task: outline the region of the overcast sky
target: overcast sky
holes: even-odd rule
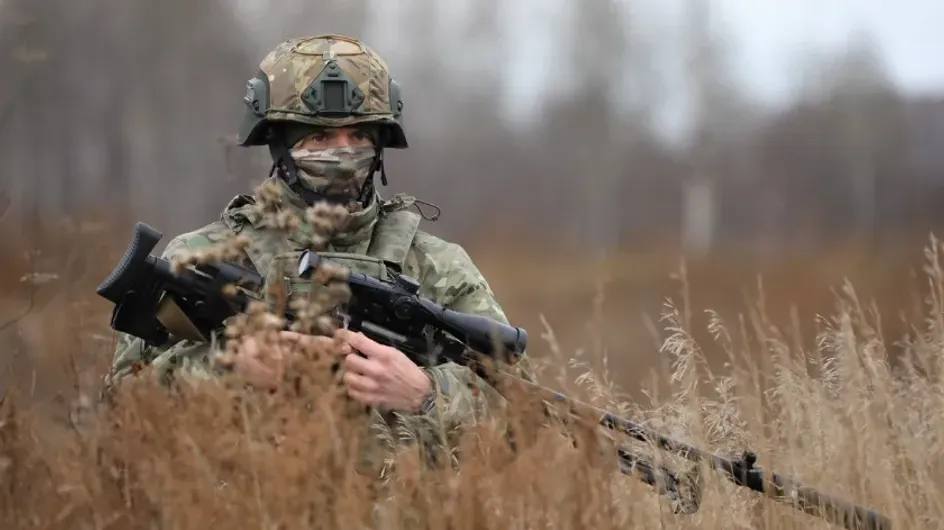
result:
[[[873,33],[882,50],[887,66],[894,77],[906,90],[923,92],[944,90],[944,61],[941,56],[944,45],[944,0],[791,0],[787,1],[757,0],[710,0],[723,16],[725,22],[735,33],[740,45],[738,66],[742,73],[754,80],[754,89],[760,97],[775,99],[786,95],[788,67],[791,56],[809,44],[840,46],[857,27]]]
[[[916,93],[944,93],[944,62],[940,54],[944,47],[944,0],[709,0],[712,17],[724,28],[723,33],[732,39],[732,69],[750,95],[761,101],[774,104],[784,103],[790,99],[797,61],[804,53],[842,48],[856,31],[867,31],[873,36],[890,74],[904,91]],[[520,104],[525,95],[537,90],[540,76],[529,74],[530,70],[548,71],[554,63],[550,56],[560,47],[559,30],[549,26],[548,31],[516,30],[521,42],[517,65],[513,70],[519,73],[511,89],[521,95],[513,97],[519,111],[527,112]],[[682,38],[681,29],[688,0],[624,0],[627,9],[650,21],[649,31],[668,40]],[[543,13],[549,19],[567,3],[559,0],[513,0],[508,11],[519,20],[527,20],[528,14]],[[672,95],[659,114],[664,127],[677,131],[685,119],[684,96],[678,88],[670,86],[666,90]]]

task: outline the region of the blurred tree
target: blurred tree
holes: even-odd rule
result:
[[[623,106],[619,96],[626,69],[627,51],[631,45],[625,15],[620,4],[612,0],[568,3],[570,25],[569,34],[554,42],[561,43],[560,59],[547,82],[553,87],[542,110],[546,120],[540,125],[544,155],[554,157],[549,161],[556,169],[542,177],[541,203],[552,205],[551,210],[558,221],[571,226],[562,227],[574,242],[593,250],[612,248],[618,244],[622,231],[621,212],[627,206],[620,194],[622,179],[629,177],[620,166],[619,156],[625,144],[620,123]]]
[[[65,34],[50,27],[39,15],[55,8],[51,0],[8,0],[0,5],[0,65],[6,73],[6,82],[0,86],[0,187],[10,193],[14,212],[19,214],[15,230],[41,223],[43,203],[60,207],[62,203],[59,191],[67,176],[58,174],[67,160],[60,154],[71,147],[70,137],[64,138],[60,131],[71,131],[64,123],[58,128],[40,129],[34,123],[65,118],[61,112],[66,104],[75,98],[76,92],[65,92],[60,88],[67,85],[60,72],[68,65],[61,56]],[[58,144],[65,139],[65,145]]]
[[[83,213],[91,208],[102,208],[120,216],[133,207],[137,218],[160,217],[165,231],[180,230],[214,217],[232,192],[244,183],[227,182],[219,137],[234,130],[242,116],[241,89],[253,70],[237,20],[227,6],[215,0],[145,1],[118,5],[100,0],[76,4],[59,0],[9,0],[1,5],[0,18],[11,53],[3,59],[14,88],[1,100],[14,102],[3,111],[11,116],[0,153],[0,171],[6,180],[13,176],[22,188],[19,199],[43,212]],[[171,204],[177,211],[165,212]]]
[[[396,44],[394,56],[404,56],[397,73],[405,90],[406,103],[405,110],[411,149],[401,153],[390,153],[393,187],[439,205],[444,209],[442,219],[432,231],[455,231],[481,223],[485,211],[499,216],[511,189],[520,181],[506,177],[512,171],[508,159],[514,152],[507,140],[501,105],[501,94],[504,89],[505,60],[495,60],[506,53],[504,37],[499,24],[502,12],[495,0],[479,2],[464,1],[446,5],[416,1],[405,4],[403,34],[410,36]]]
[[[509,220],[514,214],[507,211],[533,200],[533,184],[522,178],[510,179],[502,176],[513,169],[516,150],[503,113],[502,94],[506,87],[507,62],[495,59],[508,56],[506,36],[502,31],[499,0],[466,1],[456,16],[456,25],[438,37],[443,55],[440,73],[442,79],[434,89],[448,96],[441,111],[448,118],[441,121],[446,127],[437,137],[451,148],[452,154],[442,172],[457,180],[462,189],[462,200],[449,200],[448,196],[457,192],[455,188],[443,187],[437,201],[449,201],[448,218],[461,226],[469,226],[481,219],[486,211]],[[421,159],[426,153],[416,153]]]
[[[128,5],[125,9],[114,10],[110,33],[117,62],[122,66],[102,73],[111,77],[113,93],[123,92],[127,96],[124,124],[133,134],[127,137],[131,159],[128,171],[135,179],[135,203],[145,215],[157,215],[170,204],[178,205],[184,213],[181,229],[211,221],[234,194],[246,191],[247,183],[239,179],[229,179],[220,137],[234,133],[244,113],[242,98],[246,81],[256,70],[260,57],[249,57],[252,47],[232,9],[218,0],[178,0],[157,2],[152,0]]]
[[[836,131],[840,140],[838,154],[841,158],[842,176],[847,180],[847,190],[852,198],[854,226],[857,231],[870,239],[877,237],[877,217],[884,208],[882,203],[892,194],[899,195],[906,188],[898,172],[903,166],[906,139],[903,109],[899,96],[881,60],[879,48],[870,34],[859,34],[833,65],[830,76],[826,77],[827,105],[833,108],[837,118]]]
[[[737,209],[744,207],[738,195],[751,187],[746,181],[750,160],[742,157],[741,143],[749,133],[756,118],[751,104],[738,87],[728,60],[732,51],[730,40],[712,12],[708,0],[687,0],[684,53],[691,128],[687,144],[690,169],[682,191],[684,197],[682,211],[683,247],[695,254],[706,253],[717,243],[722,230],[735,229],[741,223],[729,221],[739,217]]]
[[[879,221],[893,231],[896,224],[907,222],[910,199],[916,198],[913,180],[908,178],[907,151],[908,134],[903,102],[885,69],[873,39],[864,33],[853,38],[847,46],[835,53],[819,53],[806,55],[797,88],[798,100],[794,106],[768,125],[763,136],[764,167],[772,170],[768,177],[772,184],[787,194],[795,240],[827,242],[853,235],[870,241],[878,235]]]
[[[443,220],[433,229],[451,237],[495,234],[481,228],[483,222],[525,230],[542,239],[573,241],[595,249],[643,241],[678,244],[685,224],[690,248],[705,249],[724,242],[765,242],[774,247],[847,236],[851,231],[899,230],[916,218],[916,203],[931,209],[934,140],[921,136],[934,127],[914,125],[916,112],[889,80],[873,46],[864,37],[843,51],[811,60],[794,75],[815,77],[792,106],[764,117],[745,96],[728,66],[730,36],[703,0],[690,0],[687,23],[661,27],[640,4],[603,0],[588,3],[562,2],[570,8],[556,16],[556,5],[538,12],[503,10],[496,0],[436,3],[414,0],[396,3],[331,0],[315,5],[294,0],[273,5],[245,1],[225,4],[212,0],[125,3],[2,0],[0,7],[0,65],[8,79],[0,88],[0,187],[8,191],[24,224],[34,224],[46,213],[82,213],[94,207],[120,214],[135,206],[134,217],[158,224],[168,234],[213,219],[225,201],[264,175],[269,163],[266,149],[241,150],[231,143],[243,111],[242,88],[265,52],[290,34],[336,32],[358,35],[381,52],[404,87],[410,150],[388,154],[391,192],[406,191],[443,206]],[[668,145],[655,133],[655,114],[675,93],[665,68],[684,68],[688,81],[692,130],[686,146]],[[526,75],[543,76],[509,100],[510,68],[520,48],[548,42],[547,65],[528,64]],[[534,114],[512,124],[504,112],[511,106]],[[245,34],[233,6],[254,31]]]

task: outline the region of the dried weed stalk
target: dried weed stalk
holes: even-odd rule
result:
[[[331,351],[297,351],[287,358],[283,385],[271,392],[253,391],[231,376],[197,384],[181,381],[169,390],[146,377],[118,389],[110,408],[87,406],[60,425],[46,422],[26,381],[13,380],[0,400],[0,528],[93,529],[319,528],[580,529],[658,528],[663,529],[826,529],[830,526],[736,487],[706,471],[702,509],[693,516],[674,516],[650,487],[617,472],[606,438],[588,421],[572,421],[567,433],[545,422],[539,405],[524,391],[509,390],[509,410],[451,436],[461,467],[430,466],[404,433],[376,430],[375,418],[347,399],[330,368]],[[815,341],[809,346],[771,322],[762,301],[731,323],[709,312],[707,333],[730,357],[724,374],[711,371],[692,330],[693,310],[684,290],[680,305],[669,299],[665,304],[660,348],[672,369],[669,392],[647,389],[652,402],[627,404],[614,396],[608,378],[593,374],[581,378],[596,404],[624,410],[642,423],[717,452],[731,454],[748,448],[759,452],[761,466],[800,478],[809,485],[871,505],[892,517],[898,528],[938,528],[944,517],[944,275],[941,244],[933,239],[927,251],[927,296],[906,337],[886,338],[877,312],[846,285],[837,294],[833,314],[820,316]],[[291,307],[305,324],[297,329],[329,333],[333,326],[326,309],[346,296],[334,271],[324,270],[315,282],[329,285],[301,301],[285,299],[285,287],[267,297]],[[255,304],[230,323],[229,338],[252,333],[274,342],[285,316],[270,304]],[[301,225],[272,204],[279,196],[263,188],[259,208],[276,230],[297,230]],[[340,216],[336,211],[313,212],[312,245],[325,241]],[[187,264],[231,255],[238,243],[188,258]],[[648,452],[673,467],[687,464],[653,450]],[[509,449],[506,427],[513,426],[517,451]],[[887,353],[892,340],[905,352],[896,359]]]

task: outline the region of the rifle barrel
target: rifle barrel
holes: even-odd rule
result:
[[[892,524],[889,518],[874,510],[802,485],[791,479],[777,473],[769,473],[769,478],[765,478],[765,473],[754,465],[757,457],[751,452],[745,452],[741,459],[731,460],[668,437],[654,430],[516,376],[502,371],[501,376],[537,390],[571,406],[583,409],[598,416],[600,425],[613,430],[624,433],[637,440],[652,443],[663,450],[677,454],[693,462],[705,462],[710,468],[721,471],[727,479],[739,486],[746,487],[776,501],[850,530],[891,530]],[[639,459],[621,447],[617,447],[622,469],[627,462],[637,462],[636,470],[640,470]],[[644,482],[653,485],[653,468],[649,463],[641,475]],[[669,486],[677,486],[679,482],[674,475],[668,474]]]

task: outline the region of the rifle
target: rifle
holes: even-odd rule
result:
[[[262,287],[263,280],[258,273],[225,261],[201,264],[175,272],[168,261],[150,254],[163,235],[140,221],[135,226],[132,239],[121,260],[97,289],[96,293],[114,304],[110,325],[113,329],[141,338],[148,344],[159,345],[167,342],[172,328],[177,337],[207,342],[213,331],[221,328],[226,319],[245,310],[256,298],[250,293]],[[442,359],[468,363],[467,355],[474,353],[492,355],[507,352],[513,356],[524,351],[528,339],[526,330],[480,316],[453,311],[418,295],[419,283],[407,276],[399,274],[391,284],[363,274],[348,271],[345,276],[352,297],[345,308],[338,308],[333,312],[347,328],[361,332],[375,341],[398,348],[418,364],[431,365]],[[320,264],[320,255],[306,251],[299,259],[299,277],[308,278]],[[284,311],[287,321],[295,321],[296,315],[287,307]],[[428,339],[423,332],[428,327],[434,331]],[[225,288],[238,285],[235,290]]]
[[[222,260],[174,271],[168,261],[150,254],[163,235],[145,223],[136,223],[132,239],[119,263],[97,289],[96,293],[114,304],[110,326],[154,345],[165,344],[173,327],[175,335],[204,341],[229,317],[244,311],[255,298],[250,293],[262,286],[262,279],[256,272]],[[520,355],[527,345],[527,331],[483,317],[449,310],[419,295],[419,284],[413,279],[400,274],[390,283],[349,271],[345,278],[351,292],[351,300],[335,313],[345,326],[382,343],[399,348],[412,359],[428,365],[447,359],[470,366],[479,364],[477,354],[493,358],[501,354]],[[600,425],[679,455],[721,472],[728,480],[804,512],[851,530],[891,530],[891,519],[873,510],[826,494],[776,473],[767,475],[755,465],[757,456],[749,451],[732,460],[674,440],[641,425],[520,378],[492,368],[498,375],[598,418]],[[702,485],[698,467],[687,473],[675,473],[618,445],[616,451],[620,471],[657,488],[658,492],[672,500],[675,513],[695,513],[700,506]],[[320,263],[320,256],[310,250],[299,256],[298,277],[308,278]],[[286,309],[286,320],[291,321],[296,316]],[[428,339],[423,331],[428,327],[434,332]],[[240,286],[234,290],[225,288],[232,285]]]

